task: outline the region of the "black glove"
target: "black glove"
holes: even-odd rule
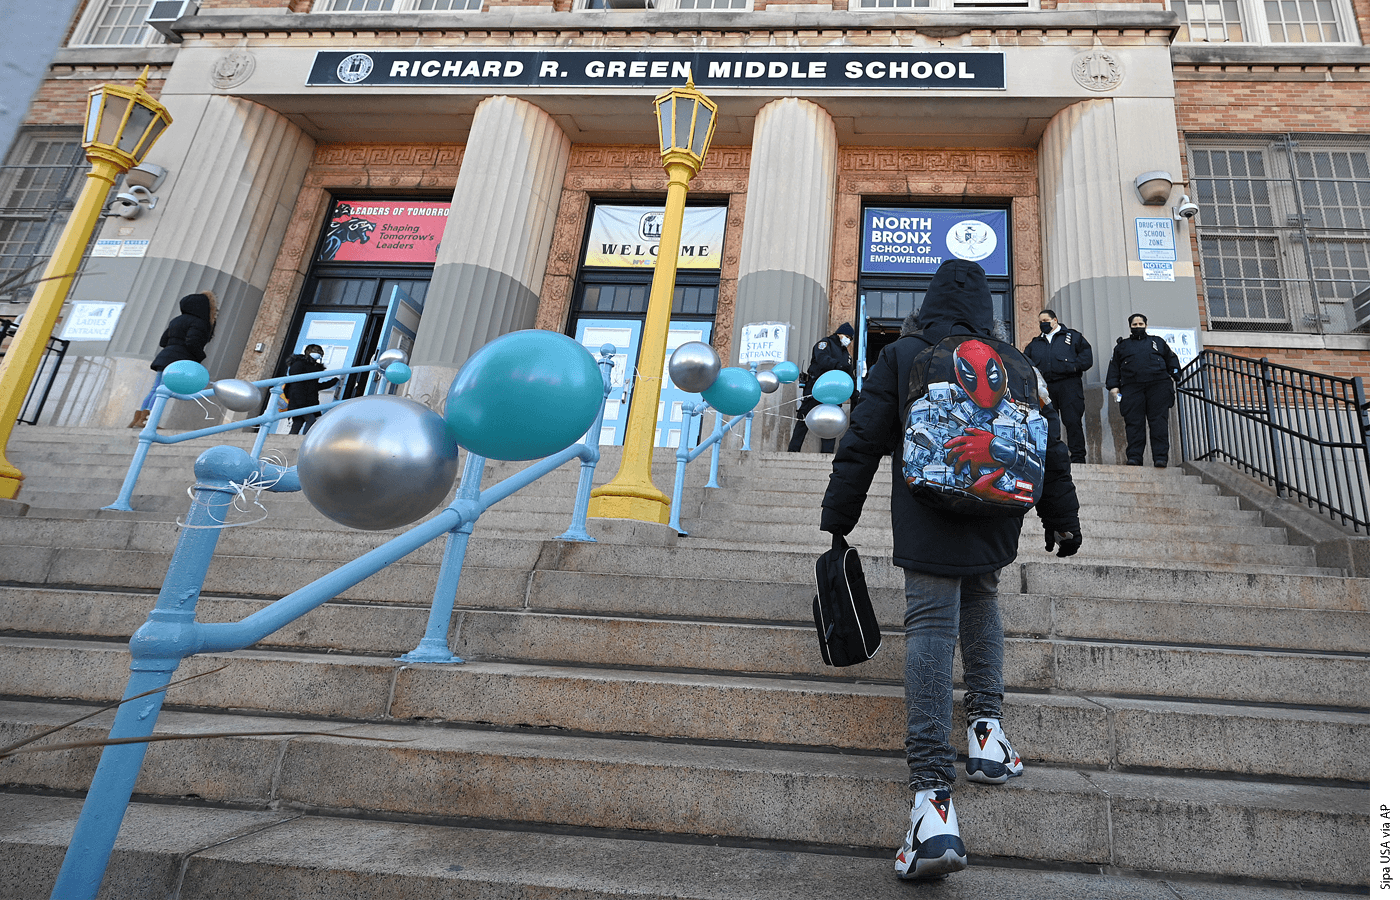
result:
[[[1082,545],[1083,541],[1082,533],[1076,532],[1057,532],[1054,528],[1046,527],[1045,532],[1046,552],[1053,551],[1058,543],[1059,547],[1057,557],[1068,557],[1076,554]]]

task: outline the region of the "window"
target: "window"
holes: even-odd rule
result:
[[[1313,333],[1354,331],[1364,325],[1358,300],[1369,287],[1369,152],[1367,135],[1293,135],[1242,136],[1188,135],[1191,193],[1201,207],[1196,226],[1209,322],[1211,329]]]
[[[316,11],[321,12],[335,11],[352,12],[402,12],[425,11],[480,11],[483,0],[318,0]]]
[[[701,11],[717,10],[724,11],[744,11],[751,8],[749,0],[576,0],[574,10],[658,10]]]
[[[79,128],[35,128],[22,131],[0,171],[0,300],[25,303],[33,293],[33,284],[42,274],[43,268],[82,186],[87,166],[80,144],[81,133]]]
[[[144,23],[152,0],[94,0],[85,10],[70,42],[70,46],[133,46],[164,42],[156,31]]]
[[[1328,43],[1353,42],[1357,39],[1352,33],[1350,11],[1345,0],[1171,0],[1169,8],[1177,14],[1183,25],[1177,40],[1191,42],[1279,43]]]
[[[1034,10],[1040,8],[1040,0],[858,0],[849,7],[854,11],[907,10],[975,10],[998,11]]]

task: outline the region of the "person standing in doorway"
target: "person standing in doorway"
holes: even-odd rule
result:
[[[1169,460],[1169,410],[1174,406],[1175,396],[1174,383],[1180,378],[1180,360],[1162,337],[1147,335],[1147,316],[1135,312],[1128,320],[1130,335],[1127,339],[1119,338],[1108,367],[1106,386],[1117,402],[1124,421],[1126,440],[1126,463],[1131,466],[1142,466],[1149,429],[1154,467],[1165,468]]]
[[[339,378],[324,380],[307,380],[284,383],[284,393],[288,402],[288,409],[299,409],[319,405],[319,392],[334,386],[339,382]],[[294,376],[326,371],[322,360],[325,353],[319,344],[307,344],[301,353],[292,357],[288,364],[287,375]],[[290,434],[308,433],[315,420],[322,414],[318,411],[292,417]]]
[[[1093,348],[1080,332],[1062,325],[1052,309],[1044,309],[1039,314],[1040,334],[1026,345],[1024,352],[1045,378],[1051,399],[1060,415],[1065,442],[1068,446],[1072,463],[1086,463],[1086,446],[1083,424],[1085,404],[1082,375],[1093,366]]]
[[[202,363],[206,356],[204,348],[212,338],[217,311],[215,293],[207,291],[186,295],[179,300],[180,314],[170,321],[160,339],[160,350],[149,366],[155,373],[154,383],[128,427],[133,428],[144,428],[148,420],[165,368],[178,361],[187,360]]]
[[[960,329],[989,337],[993,330],[993,304],[984,271],[977,263],[956,259],[945,262],[930,283],[913,332],[885,347],[865,378],[863,394],[836,452],[821,511],[820,530],[845,536],[857,525],[872,482],[883,459],[891,459],[890,504],[894,565],[904,569],[906,654],[905,685],[907,720],[905,747],[912,798],[907,835],[895,858],[895,875],[903,880],[936,877],[967,867],[967,855],[952,802],[956,757],[952,743],[954,647],[961,645],[968,746],[967,780],[997,785],[1023,773],[1023,762],[1002,729],[1004,634],[998,606],[999,573],[1017,558],[1023,515],[969,515],[927,505],[914,495],[904,477],[905,416],[911,371],[919,354]],[[1082,546],[1077,495],[1053,404],[1046,404],[1047,433],[1041,496],[1035,507],[1046,532],[1046,550],[1068,558]],[[993,353],[959,366],[959,389],[976,393],[981,408],[999,402],[1007,387],[1001,360]],[[986,472],[1005,471],[1002,450],[1017,454],[1009,443],[978,427],[969,427],[956,438],[967,465]],[[978,444],[996,456],[972,461]]]
[[[827,372],[836,370],[843,371],[854,378],[854,365],[849,349],[853,341],[854,331],[851,325],[843,323],[835,332],[819,341],[813,346],[811,359],[802,389],[803,399],[797,410],[797,419],[788,448],[788,452],[800,452],[809,429],[805,421],[806,414],[821,403],[811,395],[812,388],[818,378]],[[835,438],[821,439],[821,453],[832,453],[835,448]]]

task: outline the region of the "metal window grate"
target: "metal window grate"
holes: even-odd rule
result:
[[[0,299],[24,303],[32,294],[32,283],[39,275],[82,185],[81,173],[86,169],[78,129],[30,129],[21,133],[5,165],[0,167]]]
[[[1213,330],[1287,331],[1305,333],[1333,333],[1363,330],[1368,324],[1357,315],[1354,298],[1369,287],[1369,156],[1366,135],[1196,135],[1187,135],[1192,195],[1202,207],[1196,225],[1208,317]]]

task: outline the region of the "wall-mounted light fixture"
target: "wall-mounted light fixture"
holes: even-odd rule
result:
[[[1142,204],[1150,206],[1165,206],[1170,196],[1172,187],[1175,182],[1171,175],[1164,171],[1150,171],[1139,175],[1135,181],[1135,187]]]

